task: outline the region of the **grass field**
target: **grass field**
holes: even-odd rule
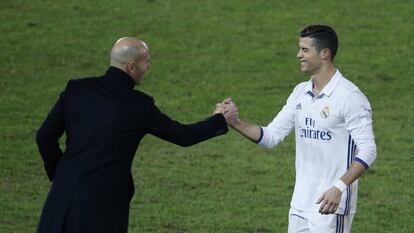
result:
[[[369,97],[374,113],[374,128],[378,150],[378,160],[360,180],[358,211],[354,219],[353,232],[366,233],[376,232],[409,233],[414,232],[413,141],[413,68],[414,60],[410,50],[413,46],[414,32],[412,28],[414,6],[410,0],[378,1],[367,0],[355,1],[246,1],[227,0],[193,1],[130,0],[120,1],[29,1],[18,0],[14,1],[0,1],[0,46],[0,233],[35,232],[40,212],[50,185],[43,169],[43,165],[34,140],[35,132],[69,79],[102,74],[108,66],[110,48],[116,39],[123,36],[134,36],[145,40],[151,48],[152,54],[151,72],[147,74],[144,84],[138,88],[153,96],[161,109],[175,119],[189,123],[209,116],[214,109],[215,103],[230,95],[237,104],[242,118],[265,126],[281,108],[294,86],[307,78],[299,72],[296,54],[298,47],[298,33],[306,24],[323,23],[332,25],[339,34],[340,46],[336,61],[337,67]],[[286,232],[289,204],[294,182],[294,141],[292,135],[276,149],[265,150],[231,131],[227,135],[184,149],[148,135],[142,142],[133,165],[133,172],[137,191],[131,206],[129,232]]]

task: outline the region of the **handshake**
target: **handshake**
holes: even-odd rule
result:
[[[213,114],[223,114],[224,118],[225,118],[226,122],[229,126],[233,127],[240,122],[240,120],[237,107],[235,103],[230,99],[232,98],[227,98],[221,102],[216,104],[216,108]]]

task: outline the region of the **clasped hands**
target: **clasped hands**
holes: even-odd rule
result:
[[[236,124],[240,121],[239,116],[238,110],[236,104],[233,102],[231,98],[227,98],[221,102],[216,104],[216,108],[214,112],[214,114],[223,114],[227,124],[231,126],[233,126]]]

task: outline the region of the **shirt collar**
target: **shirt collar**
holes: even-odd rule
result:
[[[106,70],[105,77],[106,77],[112,81],[116,86],[121,86],[133,89],[135,85],[133,80],[132,77],[127,74],[127,73],[120,69],[112,66],[111,66]]]
[[[339,81],[342,76],[342,74],[337,70],[334,75],[329,82],[323,89],[320,94],[323,94],[327,96],[330,96],[337,85]]]
[[[342,75],[339,71],[340,70],[336,70],[336,72],[328,83],[319,94],[320,95],[325,95],[329,97],[330,96],[337,85]],[[305,94],[308,94],[312,96],[312,97],[314,96],[313,91],[313,83],[311,79],[307,82],[307,83],[305,87]]]
[[[305,94],[308,94],[313,97],[314,96],[313,93],[313,84],[311,79],[306,83],[305,90]]]

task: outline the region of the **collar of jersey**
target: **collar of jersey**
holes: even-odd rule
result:
[[[328,83],[323,89],[320,93],[319,96],[323,95],[330,96],[337,85],[339,81],[342,76],[342,74],[337,70],[332,78]],[[308,94],[312,96],[313,98],[313,83],[311,79],[310,79],[306,85],[305,90],[305,94]]]

